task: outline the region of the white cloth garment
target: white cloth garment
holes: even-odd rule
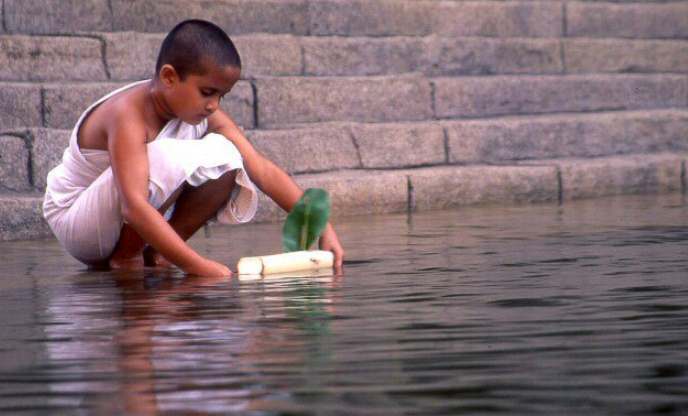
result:
[[[145,80],[130,84],[107,94],[89,107],[79,118],[71,134],[68,148],[64,152],[61,164],[50,171],[47,178],[47,186],[43,206],[43,214],[56,237],[70,254],[84,263],[93,263],[107,258],[116,246],[123,223],[119,196],[110,165],[109,152],[102,150],[80,149],[77,140],[78,129],[86,115],[99,104],[121,91],[147,81]],[[147,145],[149,164],[149,202],[158,209],[185,181],[194,186],[198,186],[208,180],[216,179],[228,171],[237,170],[236,183],[229,202],[216,214],[220,223],[239,223],[251,221],[257,209],[257,191],[244,169],[242,157],[234,145],[223,136],[215,133],[206,134],[207,120],[194,126],[173,118],[166,124],[155,139]]]

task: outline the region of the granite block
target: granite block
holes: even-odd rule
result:
[[[180,21],[193,18],[208,20],[218,25],[230,35],[245,33],[280,33],[303,34],[307,33],[307,17],[306,0],[229,0],[219,1],[191,0],[160,0],[156,1],[140,0],[111,0],[113,12],[113,30],[161,33],[167,33]]]
[[[442,209],[459,206],[479,204],[500,204],[554,202],[558,201],[558,185],[556,168],[549,166],[454,166],[426,168],[406,171],[412,185],[415,204],[415,208],[419,210]]]
[[[616,4],[605,2],[579,2],[573,1],[566,4],[566,18],[567,36],[578,37],[638,38],[688,38],[688,3],[680,1],[661,3],[643,3],[635,2],[628,4]]]
[[[112,31],[112,16],[108,4],[108,0],[4,0],[4,8],[6,28],[8,33],[42,34],[69,34],[82,32],[105,31]]]
[[[0,80],[9,81],[46,81],[69,80],[81,81],[86,80],[94,81],[108,79],[103,63],[101,52],[101,42],[96,39],[80,37],[5,35],[0,37]]]
[[[262,127],[328,121],[346,121],[373,122],[425,120],[432,117],[430,84],[424,79],[416,76],[400,76],[395,77],[339,78],[267,78],[254,81],[257,88],[258,125]]]
[[[437,78],[433,80],[435,87],[435,107],[437,117],[444,118],[533,113],[650,109],[677,107],[686,107],[688,98],[688,78],[680,75],[620,75],[611,75],[532,76],[528,77],[503,76],[460,78]]]
[[[41,129],[30,129],[31,141],[31,169],[34,188],[41,192],[45,191],[46,183],[48,172],[61,162],[64,151],[68,147],[71,131],[39,128]]]
[[[565,39],[563,43],[567,72],[574,73],[599,72],[625,72],[648,73],[664,72],[683,73],[688,72],[688,42],[680,40],[638,40],[616,39]]]
[[[291,174],[299,173],[325,171],[347,168],[354,168],[360,166],[358,155],[349,131],[346,127],[315,127],[310,128],[283,130],[256,130],[247,132],[247,136],[257,150]]]
[[[352,126],[352,131],[360,153],[363,168],[398,168],[425,165],[440,164],[445,162],[444,135],[443,129],[439,124],[422,123],[399,123],[393,124],[364,124]]]
[[[0,129],[4,130],[22,127],[41,126],[42,122],[42,118],[41,89],[40,85],[24,83],[12,83],[0,82]]]
[[[29,152],[23,138],[14,136],[4,135],[0,135],[0,190],[23,191],[30,189],[29,174]]]

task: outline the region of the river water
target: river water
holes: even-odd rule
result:
[[[342,219],[335,223],[348,254],[344,275],[256,280],[190,278],[176,271],[92,272],[67,256],[55,241],[0,242],[0,414],[207,414],[440,415],[485,414],[546,415],[688,414],[688,196],[674,195],[628,196],[567,203],[562,206],[473,207],[458,210]],[[209,236],[201,232],[190,241],[194,247],[212,258],[234,265],[240,256],[280,251],[280,232],[278,223],[231,227],[211,227]]]

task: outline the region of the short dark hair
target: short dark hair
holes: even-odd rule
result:
[[[210,22],[197,19],[190,19],[178,23],[168,34],[163,41],[158,56],[156,64],[156,77],[163,65],[168,64],[172,65],[183,81],[188,74],[201,75],[205,73],[205,65],[211,62],[221,66],[233,66],[241,69],[241,62],[239,54],[235,46],[227,34],[218,26]]]

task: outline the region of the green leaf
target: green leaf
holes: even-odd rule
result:
[[[330,201],[329,196],[325,190],[318,188],[309,188],[304,193],[302,197],[296,203],[287,217],[282,230],[282,239],[284,248],[286,252],[293,251],[306,250],[317,240],[324,229],[328,221],[330,212]]]

